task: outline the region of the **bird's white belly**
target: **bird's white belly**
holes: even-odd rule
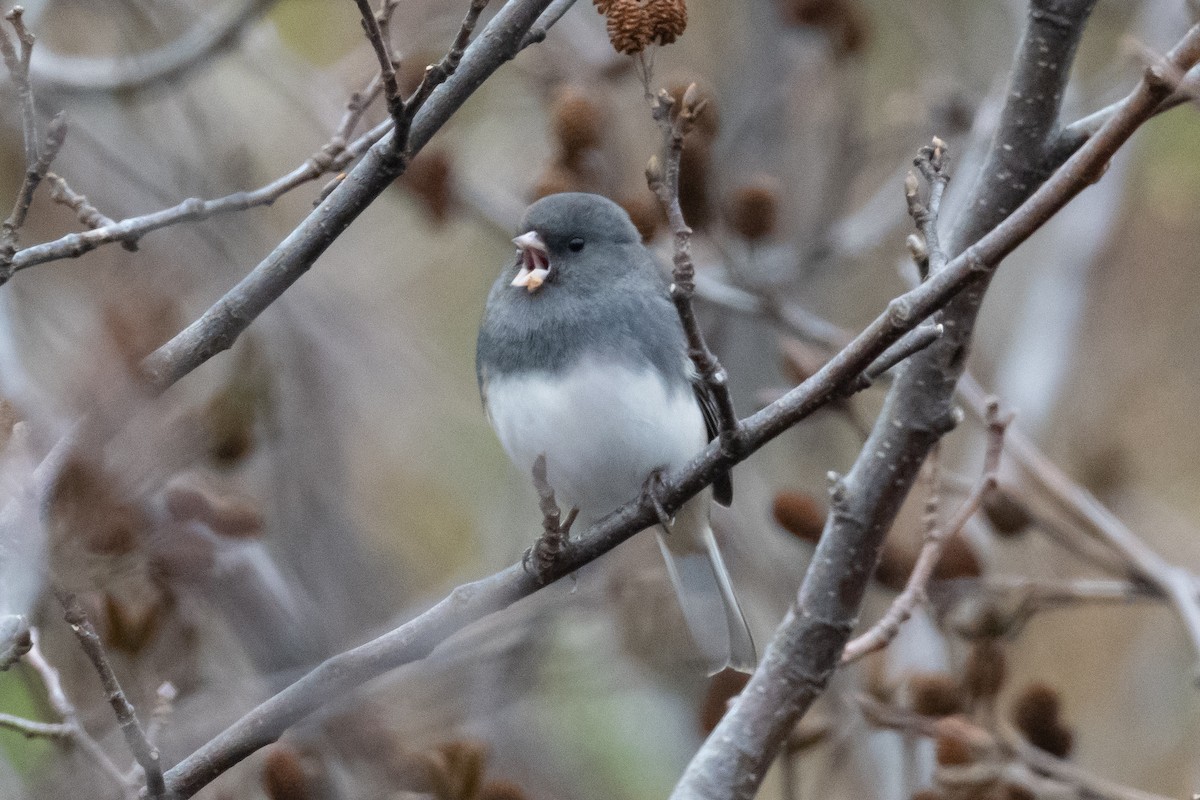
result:
[[[489,380],[486,391],[488,415],[506,452],[518,467],[528,476],[538,455],[546,454],[548,479],[562,507],[577,506],[586,517],[595,519],[636,497],[652,470],[681,466],[698,453],[708,440],[702,415],[690,385],[671,391],[653,370],[636,371],[628,367],[590,362],[564,374],[535,373]]]

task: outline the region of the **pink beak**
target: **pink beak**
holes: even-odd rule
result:
[[[547,246],[537,232],[531,231],[516,237],[512,241],[518,248],[522,264],[521,269],[511,283],[512,286],[525,288],[531,293],[537,291],[550,274],[550,264]]]

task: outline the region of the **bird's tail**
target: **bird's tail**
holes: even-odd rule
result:
[[[708,521],[707,503],[695,500],[683,508],[669,531],[661,527],[655,531],[690,634],[699,650],[710,675],[727,667],[746,672],[753,671],[757,661],[756,650],[746,621],[735,596],[727,570],[722,559]]]

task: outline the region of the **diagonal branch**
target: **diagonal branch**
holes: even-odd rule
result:
[[[904,590],[897,596],[879,621],[868,630],[847,644],[840,659],[843,666],[887,646],[895,637],[916,608],[926,597],[926,588],[932,576],[946,542],[960,533],[968,521],[982,506],[986,496],[996,485],[1005,432],[1011,420],[1011,415],[1001,415],[996,399],[989,399],[987,408],[988,442],[982,473],[950,521],[929,531]]]
[[[165,790],[161,765],[158,750],[149,742],[132,706],[125,694],[108,660],[99,636],[83,609],[76,596],[69,592],[56,589],[56,595],[65,612],[65,618],[78,639],[83,650],[99,676],[106,695],[112,707],[127,744],[144,773],[149,797],[156,800],[164,796]]]
[[[843,392],[886,349],[994,267],[1093,180],[1099,169],[1154,108],[1160,89],[1154,81],[1143,81],[1114,119],[1008,219],[924,283],[892,301],[878,317],[806,381],[741,423],[744,449],[735,456],[725,453],[719,442],[713,442],[682,469],[664,478],[657,498],[668,513],[679,508],[722,473]],[[288,728],[329,701],[394,668],[424,657],[446,638],[576,570],[658,521],[658,509],[644,496],[621,507],[570,543],[543,575],[533,576],[519,562],[489,577],[459,587],[425,613],[377,639],[333,657],[249,713],[169,771],[165,778],[172,797],[189,797],[238,761],[278,738]],[[739,770],[745,759],[764,770],[777,746],[826,681],[844,647],[859,597],[851,597],[853,608],[845,621],[813,613],[812,593],[839,599],[844,574],[852,574],[839,541],[831,551],[825,538],[814,564],[828,556],[828,568],[815,580],[807,578],[801,607],[791,609],[750,685],[702,749],[676,790],[675,797],[749,797],[757,778]],[[1171,56],[1181,62],[1200,59],[1200,25]],[[730,767],[722,742],[739,742],[745,748],[732,756],[741,762]],[[738,793],[711,790],[710,777],[735,785]],[[780,721],[780,727],[763,732],[758,712]],[[166,366],[175,363],[169,352],[160,354]],[[717,770],[705,767],[715,761]]]
[[[980,271],[964,280],[964,290],[948,303],[940,319],[947,324],[947,334],[909,361],[890,391],[874,430],[850,473],[834,487],[834,506],[797,598],[767,648],[758,671],[691,762],[671,798],[751,798],[783,741],[828,681],[842,654],[877,558],[882,541],[930,448],[953,423],[951,397],[964,362],[972,325],[994,266],[1015,247],[1017,229],[1039,226],[1098,177],[1111,156],[1156,109],[1171,88],[1151,67],[1110,120],[1039,187],[1045,143],[1053,136],[1060,101],[1074,50],[1092,6],[1091,0],[1070,3],[1034,0],[1018,53],[1007,108],[974,199],[951,241],[950,251],[962,250],[941,272],[933,273],[923,287],[936,285],[965,266],[978,264]],[[1167,56],[1168,62],[1185,72],[1200,59],[1200,26],[1195,26]],[[1013,191],[1032,191],[1023,204]],[[1021,165],[1021,158],[1036,158],[1036,166]]]

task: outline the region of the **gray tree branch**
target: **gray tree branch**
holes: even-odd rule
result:
[[[1109,158],[1156,109],[1172,89],[1163,73],[1153,67],[1091,138],[1055,171],[1047,159],[1058,123],[1059,108],[1075,49],[1095,0],[1033,0],[1016,58],[1007,101],[993,144],[967,211],[949,238],[949,252],[958,253],[943,270],[932,274],[925,285],[935,284],[964,263],[987,266],[971,277],[938,317],[946,334],[909,361],[892,386],[874,430],[851,471],[835,485],[830,516],[796,600],[767,647],[758,671],[691,762],[671,798],[752,798],[786,736],[830,679],[854,624],[883,540],[931,447],[953,424],[952,395],[964,365],[973,324],[994,266],[1013,248],[1013,229],[1040,224],[1101,175]],[[1185,73],[1200,57],[1200,29],[1198,25],[1167,55],[1167,62]]]

